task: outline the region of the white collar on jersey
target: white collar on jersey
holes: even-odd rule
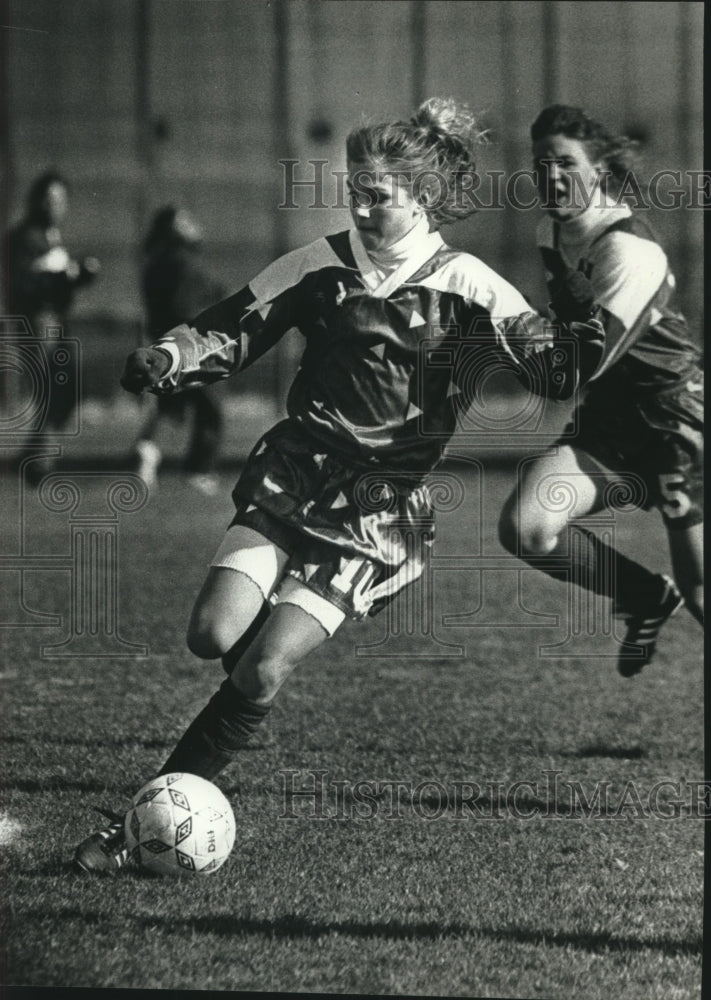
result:
[[[438,231],[430,232],[427,216],[423,215],[418,223],[399,241],[390,247],[376,253],[366,251],[356,228],[350,231],[351,248],[359,270],[370,293],[376,297],[385,298],[417,271],[444,243]]]
[[[562,241],[566,243],[576,243],[584,242],[606,229],[613,223],[632,214],[628,204],[618,202],[614,196],[596,192],[589,205],[578,215],[570,219],[560,221],[560,236]]]

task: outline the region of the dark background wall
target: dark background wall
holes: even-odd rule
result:
[[[342,169],[344,135],[360,119],[407,116],[425,96],[448,95],[467,100],[491,130],[492,143],[481,154],[481,169],[510,172],[529,165],[528,127],[540,109],[552,101],[581,104],[614,129],[631,131],[642,139],[642,171],[702,169],[702,3],[650,2],[449,2],[445,0],[268,0],[4,0],[3,41],[7,62],[4,196],[10,220],[19,217],[27,185],[36,174],[54,164],[67,174],[72,184],[71,214],[64,231],[70,249],[102,258],[103,279],[77,301],[76,327],[86,337],[101,337],[103,355],[120,357],[135,338],[141,313],[138,291],[138,247],[153,209],[172,199],[190,207],[205,225],[207,262],[228,287],[236,289],[278,253],[349,223],[346,210],[309,209],[309,191],[301,192],[299,210],[281,209],[285,157],[299,160],[297,176],[309,176],[308,159],[328,160],[326,171]],[[506,208],[481,212],[444,236],[484,259],[538,301],[544,300],[539,265],[533,249],[537,212]],[[699,328],[702,303],[702,212],[652,210],[651,217],[668,247],[687,314]],[[277,365],[295,349],[287,343],[270,364]]]

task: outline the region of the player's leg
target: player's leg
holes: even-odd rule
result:
[[[567,531],[570,520],[582,517],[603,508],[601,484],[605,473],[582,453],[569,446],[558,446],[526,466],[523,475],[504,505],[499,523],[499,538],[504,548],[528,562],[536,557],[553,555],[563,547],[567,551]]]
[[[234,670],[186,730],[159,773],[185,772],[212,779],[233,761],[268,715],[273,700],[280,687],[299,662],[336,630],[345,616],[339,608],[295,581],[288,578],[270,618]],[[75,862],[83,871],[94,872],[114,871],[124,866],[128,858],[121,815],[110,815],[110,825],[80,842],[75,852]]]
[[[283,592],[268,621],[235,667],[234,671],[190,725],[161,769],[161,773],[184,771],[209,779],[213,778],[232,762],[267,716],[278,690],[296,666],[338,628],[344,617],[341,610],[300,584],[295,584]]]
[[[606,507],[605,485],[615,479],[584,451],[566,445],[553,450],[527,467],[519,485],[506,502],[500,522],[499,537],[505,549],[551,577],[573,583],[614,600],[621,617],[642,619],[667,600],[667,580],[606,544],[577,520]],[[575,531],[575,544],[571,544],[571,530]]]
[[[625,642],[639,647],[636,656],[623,648],[618,668],[625,677],[636,673],[652,658],[661,627],[686,601],[692,614],[703,624],[703,553],[702,546],[703,494],[703,445],[702,402],[698,388],[684,385],[671,394],[662,395],[651,402],[643,414],[645,423],[651,430],[649,446],[644,449],[647,468],[644,475],[652,501],[660,510],[668,532],[675,581],[660,574],[661,593],[638,611],[626,616],[628,626]]]
[[[681,530],[669,530],[668,533],[672,563],[676,580],[689,610],[703,626],[704,620],[703,574],[703,524],[699,523]]]
[[[656,501],[667,528],[674,576],[690,612],[703,626],[703,432],[699,413],[689,412],[689,392],[681,394],[682,403],[686,403],[685,420],[674,419],[671,429],[662,438],[660,453],[664,471],[655,476],[658,492]]]
[[[158,470],[162,460],[162,452],[154,440],[166,397],[157,397],[151,394],[145,394],[140,400],[140,405],[143,412],[143,423],[134,447],[137,474],[142,478],[149,489],[155,488],[157,482]]]
[[[222,414],[218,403],[204,390],[195,390],[191,393],[192,413],[192,425],[190,442],[184,464],[187,472],[207,474],[215,471],[222,426]]]
[[[209,569],[207,577],[195,603],[188,628],[187,643],[193,653],[203,659],[228,658],[231,670],[239,654],[235,648],[239,642],[241,652],[247,633],[253,638],[268,616],[268,599],[282,575],[288,556],[286,552],[259,532],[243,525],[232,525],[228,530]]]

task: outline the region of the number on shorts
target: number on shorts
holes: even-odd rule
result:
[[[665,499],[660,508],[669,519],[683,517],[690,510],[691,502],[684,490],[684,479],[676,473],[660,474],[659,480],[661,496]]]

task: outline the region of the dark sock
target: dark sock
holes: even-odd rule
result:
[[[652,603],[660,598],[663,584],[659,576],[620,553],[586,528],[572,523],[568,528],[567,538],[562,533],[555,548],[544,557],[524,556],[527,562],[554,578],[574,583],[583,588],[614,599],[618,607],[624,611],[632,614],[644,611]]]
[[[265,601],[257,615],[244,633],[227,653],[223,656],[221,660],[224,671],[229,676],[232,672],[236,664],[246,650],[250,645],[268,618],[270,613],[270,607],[269,603]]]
[[[212,698],[190,725],[161,769],[159,773],[187,772],[211,780],[233,761],[240,749],[244,747],[270,710],[272,704],[262,705],[248,698],[235,688],[228,677]]]

